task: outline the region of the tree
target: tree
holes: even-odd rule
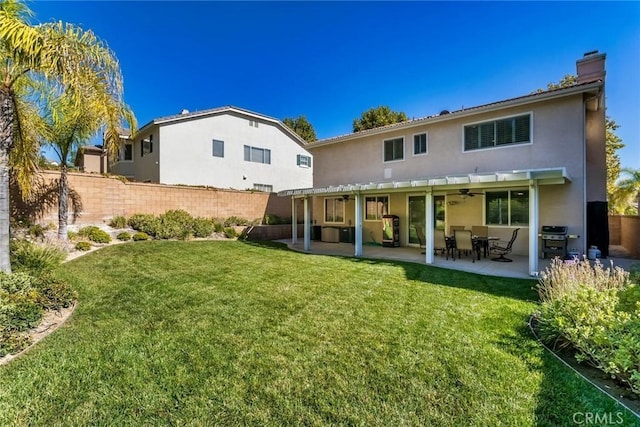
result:
[[[638,215],[640,208],[637,204],[634,208],[634,203],[640,202],[640,169],[622,168],[621,171],[622,178],[618,181],[611,198],[612,204],[612,211],[619,214]]]
[[[619,155],[617,153],[618,150],[624,147],[621,138],[614,133],[620,126],[614,120],[607,116],[605,124],[605,145],[606,155],[605,159],[607,168],[607,176],[606,187],[608,200],[615,200],[616,182],[620,174],[621,167]],[[559,89],[575,85],[577,82],[577,75],[566,74],[558,83],[551,83],[547,84],[547,90],[552,90]],[[544,92],[541,88],[535,92]],[[609,210],[612,211],[611,205]]]
[[[85,101],[84,96],[88,91],[102,92],[115,99],[122,99],[122,80],[117,60],[105,44],[97,40],[93,33],[65,23],[59,22],[31,25],[28,20],[32,13],[24,4],[16,0],[1,0],[0,5],[0,51],[2,58],[0,65],[0,270],[10,272],[9,249],[9,221],[10,217],[9,194],[9,169],[11,165],[22,167],[18,172],[26,181],[28,172],[34,172],[39,151],[35,137],[39,121],[36,114],[26,114],[27,110],[36,111],[40,97],[45,93],[64,94],[69,97],[69,104],[79,109]],[[105,133],[108,144],[116,145],[112,141],[117,141],[118,111],[109,108],[104,119],[107,124]],[[31,163],[23,161],[27,158],[34,159]],[[30,93],[26,88],[34,88]]]
[[[50,97],[44,106],[46,129],[43,142],[51,145],[60,160],[60,178],[58,182],[58,239],[67,242],[69,188],[67,175],[68,171],[68,162],[72,153],[83,147],[86,143],[99,129],[108,124],[104,122],[112,111],[118,112],[114,117],[117,121],[116,126],[120,121],[120,116],[128,121],[131,128],[135,128],[135,120],[131,111],[121,100],[104,91],[105,87],[99,84],[93,87],[84,89],[84,103],[80,106],[74,105],[73,98],[66,93],[56,97]],[[112,145],[117,146],[117,142],[111,141]]]
[[[397,112],[393,111],[387,106],[379,106],[379,107],[368,110],[362,113],[361,118],[354,119],[353,124],[353,132],[357,132],[387,125],[408,121],[407,115],[403,112]]]
[[[283,123],[292,130],[300,137],[307,142],[313,142],[317,140],[316,134],[312,125],[303,114],[297,118],[284,118]]]

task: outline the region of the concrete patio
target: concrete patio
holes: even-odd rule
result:
[[[532,278],[528,272],[528,256],[511,255],[507,256],[514,262],[494,262],[487,256],[473,262],[470,255],[452,260],[438,254],[434,259],[434,266],[486,275],[505,277],[524,278]],[[390,247],[363,245],[363,253],[362,258],[387,260],[396,260],[417,263],[425,263],[425,256],[422,250],[415,247]],[[314,254],[353,257],[355,249],[353,244],[347,243],[331,243],[312,240],[309,253]],[[605,268],[610,267],[612,262],[614,266],[618,266],[628,271],[629,267],[635,264],[640,264],[640,260],[624,258],[609,258],[600,260]],[[296,244],[292,244],[291,239],[279,240],[291,249],[305,253],[303,241],[299,239]],[[550,264],[550,259],[539,259],[540,272],[545,270]]]

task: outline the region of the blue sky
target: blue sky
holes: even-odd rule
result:
[[[120,61],[125,81],[125,100],[133,109],[141,126],[154,118],[178,113],[184,108],[192,111],[232,105],[281,119],[306,115],[320,139],[352,132],[352,120],[368,109],[384,104],[413,118],[524,95],[575,72],[575,60],[594,49],[607,54],[607,114],[621,126],[617,133],[627,146],[619,152],[624,167],[640,168],[640,2],[266,2],[36,1],[30,3],[36,21],[64,20],[92,30],[112,48]]]

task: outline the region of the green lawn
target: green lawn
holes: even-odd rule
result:
[[[233,242],[164,242],[134,243],[109,247],[64,265],[59,273],[78,288],[80,303],[70,321],[25,356],[0,369],[0,425],[343,425],[526,426],[574,425],[574,412],[603,414],[623,412],[615,404],[547,355],[531,336],[526,325],[530,313],[536,309],[533,281],[488,277],[413,264],[307,255],[288,251],[281,246]],[[626,426],[638,421],[624,412]]]

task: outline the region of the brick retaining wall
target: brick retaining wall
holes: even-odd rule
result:
[[[75,223],[80,224],[95,224],[106,223],[114,216],[120,215],[129,216],[136,213],[160,214],[172,209],[183,209],[195,216],[223,219],[234,216],[250,220],[261,219],[267,214],[291,217],[291,199],[283,197],[279,197],[273,193],[168,185],[148,183],[125,182],[95,174],[69,173],[69,184],[80,196],[83,208]],[[57,208],[44,213],[40,222],[57,224]],[[45,182],[49,182],[59,177],[59,172],[51,171],[42,171]],[[72,212],[69,213],[69,223],[72,223]]]

